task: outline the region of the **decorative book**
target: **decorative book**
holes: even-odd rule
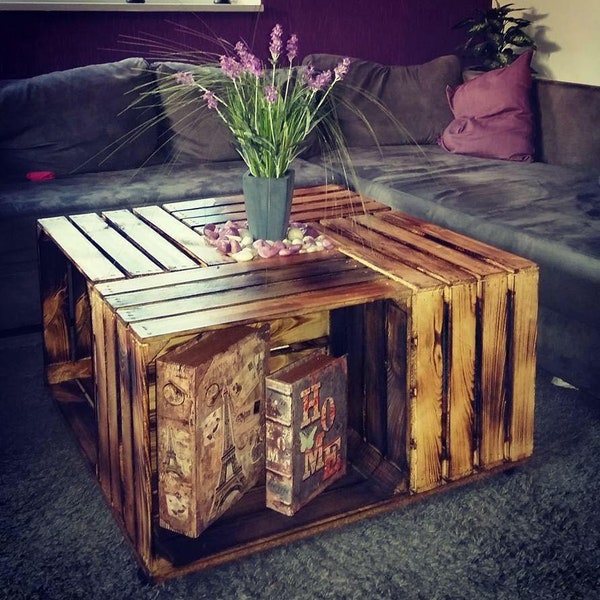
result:
[[[294,514],[332,483],[342,477],[346,472],[347,442],[346,436],[347,418],[347,365],[345,356],[336,358],[321,352],[316,352],[279,370],[266,379],[267,394],[266,411],[266,503],[268,507],[289,516]]]
[[[158,498],[160,525],[170,530],[196,538],[264,475],[264,410],[266,362],[268,358],[268,325],[260,328],[238,327],[210,333],[190,343],[185,344],[157,359]]]

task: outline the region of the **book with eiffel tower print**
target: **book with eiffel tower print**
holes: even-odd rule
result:
[[[211,332],[180,346],[157,359],[157,440],[159,520],[160,526],[195,539],[264,476],[264,420],[266,364],[268,352],[269,327],[265,325],[259,328],[237,327]]]
[[[335,481],[346,474],[347,444],[347,364],[345,356],[335,358],[322,351],[316,351],[277,371],[266,379],[266,503],[269,508],[289,516],[293,515]]]

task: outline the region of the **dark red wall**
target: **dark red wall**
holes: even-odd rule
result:
[[[255,39],[254,50],[260,54],[267,45],[268,35],[274,23],[281,23],[287,33],[296,32],[300,38],[300,55],[316,52],[331,52],[369,59],[388,64],[416,64],[453,51],[463,39],[463,33],[451,30],[452,25],[478,7],[488,7],[488,0],[264,0],[264,13],[152,13],[98,12],[0,12],[0,79],[22,77],[88,64],[113,61],[128,56],[149,56],[150,50],[140,41],[156,35],[174,43],[179,42],[206,49],[215,49],[198,37],[176,31],[178,24],[200,32],[218,35],[232,42],[242,38],[251,43]],[[127,36],[139,39],[139,44],[127,45]]]

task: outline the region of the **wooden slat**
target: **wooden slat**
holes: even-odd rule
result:
[[[409,413],[410,425],[410,489],[414,492],[421,492],[440,485],[442,478],[441,462],[442,444],[442,401],[444,368],[442,348],[443,304],[443,290],[429,290],[413,296],[409,324],[411,357],[409,361],[411,376],[409,383],[411,397]]]
[[[135,492],[136,494],[135,477],[134,439],[132,405],[132,388],[130,359],[127,339],[128,335],[127,326],[117,319],[116,327],[117,331],[116,359],[118,363],[118,386],[121,410],[120,415],[120,427],[122,443],[121,456],[121,471],[123,491],[122,510],[122,516],[125,528],[133,545],[137,547],[136,510]]]
[[[197,277],[198,274],[194,272],[190,281],[185,281],[175,284],[170,281],[161,287],[148,287],[144,285],[142,289],[111,296],[108,301],[113,308],[121,308],[204,295],[231,292],[252,287],[272,288],[274,284],[298,281],[308,281],[307,286],[316,284],[324,277],[339,280],[342,275],[348,276],[359,271],[363,273],[368,272],[371,277],[373,272],[365,271],[364,267],[342,255],[334,255],[330,260],[314,261],[308,264],[304,263],[290,264],[287,268],[273,269],[231,270],[232,275],[228,276],[219,269],[212,269],[212,277]],[[208,275],[209,267],[201,272]],[[249,301],[245,296],[241,301]]]
[[[134,209],[134,213],[142,218],[152,225],[180,248],[203,263],[208,265],[215,264],[222,264],[230,262],[234,262],[234,260],[215,251],[215,249],[207,244],[203,236],[191,229],[180,221],[158,206],[147,206]]]
[[[358,228],[348,219],[324,220],[319,227],[322,232],[333,240],[338,250],[360,262],[414,289],[441,286],[441,282],[427,273],[418,268],[404,263],[401,251],[393,248],[380,236],[373,234],[364,228]]]
[[[86,214],[70,216],[71,221],[77,225],[98,246],[109,256],[111,261],[119,265],[130,276],[142,275],[161,272],[161,268],[146,255],[108,225],[98,214],[90,213]]]
[[[481,423],[480,464],[487,469],[504,461],[505,423],[507,404],[507,353],[509,312],[508,301],[508,275],[496,275],[487,278],[482,282],[481,301],[481,366],[480,381],[481,397],[479,401]]]
[[[257,321],[269,321],[273,319],[306,314],[325,309],[334,309],[359,303],[386,298],[394,295],[397,291],[391,283],[384,280],[377,280],[357,283],[352,286],[334,287],[307,292],[297,295],[288,295],[236,306],[203,310],[191,313],[131,323],[131,332],[143,339],[159,336],[167,336],[177,332],[185,332],[223,326],[234,323],[247,323]]]
[[[387,388],[387,458],[404,471],[408,472],[407,424],[409,400],[408,383],[408,320],[406,310],[406,306],[402,307],[393,302],[389,302],[387,310],[387,362],[386,366]]]
[[[107,378],[107,359],[104,326],[104,314],[103,303],[100,297],[92,288],[91,293],[91,306],[92,322],[95,338],[93,359],[94,367],[95,401],[98,449],[97,476],[105,496],[110,503],[112,498],[111,489],[110,439],[109,420],[108,414],[109,410],[109,389],[110,383]]]
[[[324,294],[331,293],[342,286],[347,287],[377,280],[372,271],[361,269],[356,269],[346,273],[328,274],[313,277],[308,281],[303,279],[282,281],[265,284],[259,280],[256,284],[247,285],[245,280],[239,282],[239,288],[236,284],[240,278],[236,278],[223,289],[218,281],[216,293],[203,293],[201,288],[196,295],[127,307],[118,310],[119,316],[130,323],[142,320],[154,319],[194,312],[201,310],[228,308],[232,313],[243,314],[252,304],[279,298],[294,297],[312,291]]]
[[[442,245],[438,239],[431,239],[413,231],[402,228],[390,222],[385,215],[378,216],[364,215],[355,219],[357,222],[375,232],[380,233],[388,237],[391,244],[399,243],[444,260],[454,266],[480,277],[497,272],[499,267],[490,263],[468,254],[462,249],[457,249],[449,245]],[[393,212],[389,214],[394,216]]]
[[[125,273],[102,254],[95,245],[90,242],[66,217],[53,217],[38,220],[38,222],[44,231],[52,238],[54,242],[88,280],[94,282],[118,279],[124,277]]]
[[[489,261],[510,271],[531,267],[534,263],[529,260],[467,236],[406,214],[398,211],[392,211],[378,215],[383,219],[402,227],[438,238],[467,253],[472,254]]]
[[[147,348],[130,336],[127,336],[127,350],[120,349],[120,353],[124,351],[130,355],[131,381],[131,398],[132,420],[132,449],[134,465],[134,496],[136,523],[136,551],[145,564],[152,564],[152,500],[153,496],[152,471],[150,452],[152,445],[150,435],[149,397],[147,373],[148,365]]]
[[[476,281],[455,286],[445,291],[448,298],[448,312],[447,329],[448,343],[446,363],[447,374],[446,407],[447,412],[446,449],[448,462],[446,476],[451,480],[463,477],[473,472],[476,434],[475,425],[475,399],[477,300]]]
[[[105,297],[126,293],[165,287],[191,282],[209,281],[213,279],[230,277],[241,274],[280,269],[283,267],[290,268],[300,265],[306,265],[323,261],[349,261],[348,257],[334,251],[324,251],[311,253],[298,254],[287,257],[276,257],[269,259],[256,259],[251,261],[239,263],[235,262],[219,265],[203,267],[197,269],[149,275],[142,278],[126,279],[97,284],[96,289]]]
[[[162,205],[163,209],[175,216],[179,216],[179,213],[183,211],[190,211],[215,208],[243,202],[242,196],[238,194],[239,195],[232,195],[217,197],[203,198],[166,203]]]
[[[534,425],[535,388],[537,320],[538,306],[537,298],[538,286],[538,268],[521,271],[514,279],[513,290],[513,324],[511,334],[511,361],[512,373],[511,390],[512,402],[508,434],[509,445],[507,458],[513,462],[530,456],[533,451]]]
[[[193,260],[169,242],[162,236],[127,209],[102,212],[104,218],[124,234],[139,247],[152,254],[152,259],[168,270],[179,270],[197,267],[198,263]]]

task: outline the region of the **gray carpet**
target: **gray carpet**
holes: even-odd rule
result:
[[[72,438],[42,384],[40,347],[37,335],[0,340],[0,599],[67,599],[171,599],[176,600],[219,599],[423,599],[600,600],[600,403],[577,391],[551,386],[549,374],[539,372],[537,384],[536,447],[534,457],[521,467],[468,486],[430,497],[398,511],[154,587],[142,581],[130,552],[110,514]]]

